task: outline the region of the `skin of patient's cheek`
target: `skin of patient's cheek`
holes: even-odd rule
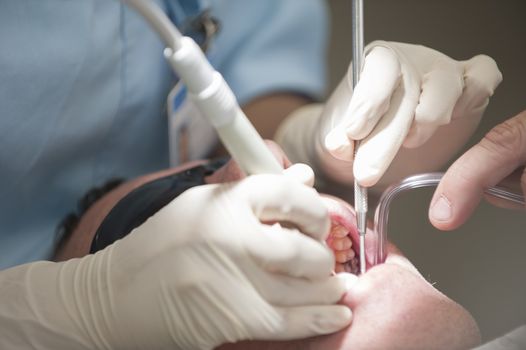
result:
[[[440,293],[419,276],[400,267],[385,264],[371,269],[366,275],[361,277],[352,294],[347,294],[342,301],[353,310],[353,320],[350,327],[336,334],[317,338],[311,345],[312,349],[462,349],[479,344],[478,330],[473,320],[463,309]]]

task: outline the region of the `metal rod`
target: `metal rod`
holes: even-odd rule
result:
[[[363,26],[363,0],[352,0],[352,74],[353,89],[355,88],[359,80],[363,62],[363,49],[364,45]],[[363,187],[355,179],[354,184],[354,201],[357,218],[358,229],[360,237],[360,273],[362,274],[366,272],[365,242],[365,238],[367,223],[368,199],[367,188]],[[356,140],[354,147],[355,156],[360,143]]]

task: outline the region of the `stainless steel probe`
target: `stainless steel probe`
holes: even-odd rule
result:
[[[352,0],[352,56],[353,90],[355,89],[360,77],[363,61],[364,42],[363,35],[363,0]],[[354,203],[357,219],[357,223],[360,240],[360,273],[363,274],[366,270],[365,243],[365,238],[367,223],[368,199],[367,189],[359,184],[355,178],[354,183]],[[356,155],[360,142],[356,140],[354,147],[354,155]]]

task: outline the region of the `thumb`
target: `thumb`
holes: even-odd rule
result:
[[[306,164],[302,163],[296,163],[284,170],[283,174],[288,177],[301,183],[309,187],[313,187],[315,178],[314,172],[311,167]]]
[[[478,204],[485,189],[494,186],[521,165],[526,164],[526,110],[518,115],[493,128],[480,142],[469,150],[454,163],[447,171],[434,194],[429,212],[430,221],[436,227],[443,230],[452,230],[463,224],[469,217]]]

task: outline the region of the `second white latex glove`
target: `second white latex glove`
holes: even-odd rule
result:
[[[124,238],[95,254],[61,263],[40,262],[23,265],[0,272],[1,297],[0,316],[0,348],[89,349],[210,349],[223,343],[247,339],[274,340],[301,338],[334,332],[350,324],[351,312],[346,306],[334,305],[344,294],[345,286],[340,277],[329,277],[334,261],[332,254],[321,242],[328,235],[329,221],[325,207],[316,191],[284,176],[272,175],[257,175],[230,184],[198,186],[185,192]],[[300,229],[287,229],[271,223],[279,221],[291,224]]]
[[[383,183],[388,183],[414,172],[435,170],[445,164],[465,143],[477,126],[492,94],[503,78],[493,59],[482,54],[465,61],[456,61],[437,51],[423,46],[383,41],[375,41],[366,47],[364,64],[359,82],[353,95],[351,66],[341,82],[323,108],[319,106],[305,107],[289,117],[277,134],[276,138],[293,162],[302,161],[311,164],[330,178],[344,184],[352,184],[354,177],[364,186],[371,186],[377,183],[393,162],[394,168],[388,179]],[[362,140],[353,164],[354,140]]]

